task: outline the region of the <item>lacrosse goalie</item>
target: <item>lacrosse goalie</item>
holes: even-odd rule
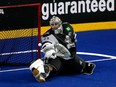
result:
[[[44,82],[51,76],[59,74],[84,74],[92,74],[95,67],[95,64],[87,62],[86,62],[76,54],[76,44],[77,40],[76,39],[76,35],[74,31],[73,30],[72,26],[68,23],[66,22],[62,23],[61,19],[59,17],[55,16],[53,16],[50,20],[49,22],[51,27],[48,31],[43,34],[41,38],[41,44],[42,42],[41,50],[44,54],[44,60],[40,59],[38,59],[31,64],[30,66],[30,70],[31,70],[33,75],[36,79],[36,80],[40,82]]]

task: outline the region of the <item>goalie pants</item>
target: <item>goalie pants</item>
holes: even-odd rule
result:
[[[72,57],[74,58],[67,60],[66,60],[62,58],[58,57],[55,59],[48,59],[46,63],[47,64],[52,65],[50,66],[54,67],[54,70],[52,71],[55,71],[50,74],[66,74],[64,75],[69,74],[80,74],[84,68],[85,66],[85,61],[80,58],[80,57],[76,55],[74,56]]]

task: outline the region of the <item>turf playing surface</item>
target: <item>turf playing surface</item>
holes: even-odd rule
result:
[[[94,62],[96,65],[96,67],[94,73],[91,75],[86,75],[82,74],[82,75],[58,76],[51,78],[47,81],[44,83],[40,83],[35,80],[28,68],[29,67],[14,67],[4,66],[0,67],[1,70],[0,75],[0,87],[116,87],[116,80],[115,76],[116,72],[115,65],[116,67],[116,60],[111,58],[116,58],[116,46],[115,48],[116,42],[116,30],[103,30],[105,31],[100,30],[102,31],[97,31],[79,32],[77,34],[77,41],[78,39],[77,46],[77,54],[85,60],[88,61]],[[25,69],[23,70],[13,70],[18,68],[19,69]],[[13,71],[8,71],[8,70],[12,70]]]

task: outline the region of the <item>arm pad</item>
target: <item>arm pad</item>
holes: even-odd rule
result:
[[[57,54],[55,55],[59,56],[67,58],[67,57],[71,56],[71,55],[68,49],[61,44],[57,44],[55,45],[56,51]]]

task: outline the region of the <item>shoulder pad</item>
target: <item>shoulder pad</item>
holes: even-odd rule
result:
[[[73,28],[70,23],[66,22],[65,22],[61,25],[63,25],[64,32],[73,32]]]
[[[66,22],[61,23],[64,24],[70,25],[70,23]]]
[[[45,32],[42,36],[44,37],[50,35],[51,33],[51,29],[49,29],[49,30]]]

